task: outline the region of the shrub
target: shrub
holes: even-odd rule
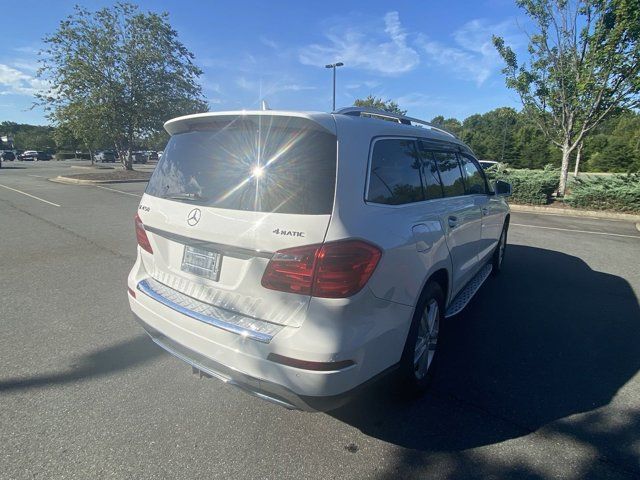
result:
[[[511,183],[513,191],[511,199],[514,203],[540,205],[544,205],[550,203],[553,193],[557,190],[559,183],[559,170],[550,165],[545,166],[544,170],[520,169],[512,169],[507,166],[499,165],[486,170],[487,177],[491,180],[503,180]]]
[[[54,155],[54,159],[58,160],[81,159],[85,159],[89,160],[90,158],[89,154],[87,153],[81,153],[77,154],[74,152],[59,152]]]
[[[573,207],[596,210],[612,210],[622,212],[640,213],[640,174],[625,174],[598,177],[576,178],[571,185],[571,193],[567,197],[565,201]]]

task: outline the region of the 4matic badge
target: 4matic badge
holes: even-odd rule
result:
[[[305,232],[286,230],[277,228],[271,232],[274,233],[272,234],[284,236],[299,237],[305,237]]]

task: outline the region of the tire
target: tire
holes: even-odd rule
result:
[[[502,232],[492,258],[492,273],[494,276],[499,274],[501,272],[507,245],[508,223],[503,226]]]
[[[438,354],[438,340],[444,318],[444,309],[445,297],[440,285],[436,282],[431,281],[426,286],[418,306],[415,311],[401,360],[398,375],[403,390],[410,395],[420,395],[426,391],[432,379],[437,366]],[[422,349],[422,354],[416,350]]]

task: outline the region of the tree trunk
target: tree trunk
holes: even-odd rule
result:
[[[568,173],[571,150],[569,143],[565,142],[562,147],[562,161],[561,166],[560,181],[558,191],[558,197],[563,197],[565,194],[567,183]]]
[[[93,166],[95,164],[93,151],[90,149],[88,149],[90,157],[91,165]]]
[[[123,166],[125,170],[133,171],[133,159],[130,150],[126,150],[126,155],[123,156]]]
[[[581,157],[581,153],[583,145],[583,144],[581,141],[577,148],[575,164],[574,176],[577,177],[579,173],[579,168]]]

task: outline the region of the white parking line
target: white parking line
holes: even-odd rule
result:
[[[126,192],[111,188],[98,185],[94,185],[98,188],[99,188],[111,191],[116,192],[123,194],[140,198],[142,197],[142,195]]]
[[[40,178],[46,178],[48,177],[37,175],[31,174],[27,174],[27,176],[35,177]]]
[[[601,232],[589,231],[573,229],[569,229],[554,227],[550,227],[531,225],[524,224],[510,223],[510,226],[515,226],[531,228],[535,228],[551,230],[571,232],[578,233],[582,233],[598,235],[611,236],[627,238],[635,238],[640,239],[640,236],[636,235],[614,234],[616,233]]]
[[[41,198],[22,191],[0,184],[0,187],[2,187],[15,192],[22,194],[40,201],[51,205],[56,207],[60,207],[60,205]]]

